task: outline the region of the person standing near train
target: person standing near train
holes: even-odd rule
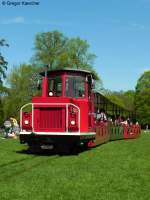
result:
[[[19,132],[19,127],[18,123],[16,119],[11,117],[10,119],[12,127],[12,134],[14,137],[15,139],[16,137],[16,136]]]

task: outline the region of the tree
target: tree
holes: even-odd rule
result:
[[[0,124],[4,123],[3,122],[4,113],[3,106],[3,97],[4,93],[6,93],[7,92],[5,87],[3,85],[3,79],[6,78],[6,74],[7,66],[8,63],[7,62],[1,53],[1,50],[0,52]],[[8,47],[8,45],[4,39],[0,39],[0,47],[6,47],[4,46]]]
[[[8,63],[2,55],[0,51],[0,87],[2,87],[2,79],[5,78],[6,78],[6,73],[5,73],[7,69],[7,65]],[[8,46],[8,45],[4,39],[0,39],[0,47]]]
[[[57,31],[52,31],[54,32],[49,32],[41,33],[37,34],[35,40],[35,53],[34,60],[39,62],[40,63],[45,64],[49,64],[50,69],[51,69],[55,68],[57,63],[60,62],[60,58],[66,57],[65,45],[68,39],[61,33]]]
[[[9,92],[9,89],[8,88],[1,85],[0,88],[0,126],[3,124],[4,120],[4,101],[7,96]]]
[[[139,122],[143,125],[149,124],[150,126],[150,69],[149,71],[145,71],[138,80],[137,83],[136,87],[135,100],[135,106],[137,115]]]
[[[79,68],[92,70],[92,68],[93,62],[96,56],[94,55],[96,54],[89,53],[89,47],[90,47],[86,40],[81,40],[78,36],[77,38],[73,38],[68,40],[66,44],[66,48],[68,55],[68,65],[73,67],[74,68]]]
[[[66,37],[61,33],[57,31],[51,31],[53,32],[40,33],[36,35],[35,42],[35,55],[33,56],[34,60],[35,61],[42,64],[49,64],[49,68],[51,69],[60,68],[66,68],[64,67],[75,68],[86,69],[92,71],[96,76],[98,80],[98,76],[93,67],[93,62],[96,56],[93,54],[89,52],[89,47],[90,47],[86,40],[81,40],[79,37],[70,39]]]
[[[0,97],[0,126],[3,122],[4,113],[3,108],[2,99]]]
[[[107,99],[109,99],[114,103],[124,108],[125,108],[124,101],[123,103],[122,98],[120,98],[121,95],[119,94],[124,92],[121,91],[119,92],[107,90],[106,89],[105,96],[109,98]]]
[[[134,102],[135,96],[135,91],[133,90],[127,90],[129,91],[125,91],[123,96],[123,100],[125,107],[132,111],[135,111],[135,106]]]
[[[129,110],[133,112],[135,111],[134,103],[135,91],[131,90],[125,91],[114,91],[104,90],[105,97],[106,95],[111,101],[124,108],[125,109]]]
[[[14,67],[8,76],[7,80],[10,88],[9,89],[8,95],[4,98],[4,117],[5,119],[10,117],[13,116],[19,118],[19,111],[22,105],[23,105],[26,103],[32,102],[31,101],[31,99],[33,95],[32,86],[33,86],[32,75],[40,69],[33,67],[35,66],[24,64],[22,64],[18,67]]]

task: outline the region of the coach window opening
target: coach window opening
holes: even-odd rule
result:
[[[49,97],[56,96],[62,96],[62,80],[60,76],[55,76],[57,77],[48,78],[48,95]]]
[[[86,96],[86,91],[85,78],[80,76],[68,76],[67,78],[66,76],[65,87],[65,95],[68,97],[81,98],[85,98]]]

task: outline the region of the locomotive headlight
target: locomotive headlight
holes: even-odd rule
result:
[[[50,91],[49,94],[49,96],[53,96],[53,92]]]
[[[24,122],[25,125],[28,125],[29,123],[28,119],[27,121],[26,119]]]
[[[71,125],[75,125],[75,120],[71,120]]]

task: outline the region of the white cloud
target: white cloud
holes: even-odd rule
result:
[[[13,19],[13,22],[16,23],[24,23],[25,21],[26,20],[22,17],[17,17]]]
[[[63,21],[56,21],[46,20],[35,19],[31,20],[25,23],[28,24],[43,25],[58,26],[69,26],[73,25],[69,22]]]
[[[3,25],[18,24],[33,25],[42,25],[57,26],[68,26],[66,27],[73,25],[68,21],[54,21],[48,20],[32,19],[33,20],[29,19],[31,20],[25,19],[25,18],[21,16],[19,16],[12,18],[0,19],[0,24]]]
[[[6,19],[4,19],[0,20],[0,24],[5,24],[3,25],[12,24],[24,24],[25,22],[25,21],[24,17],[20,16],[17,16],[17,17]]]
[[[144,25],[136,23],[131,23],[130,25],[133,29],[142,30],[146,28]]]

